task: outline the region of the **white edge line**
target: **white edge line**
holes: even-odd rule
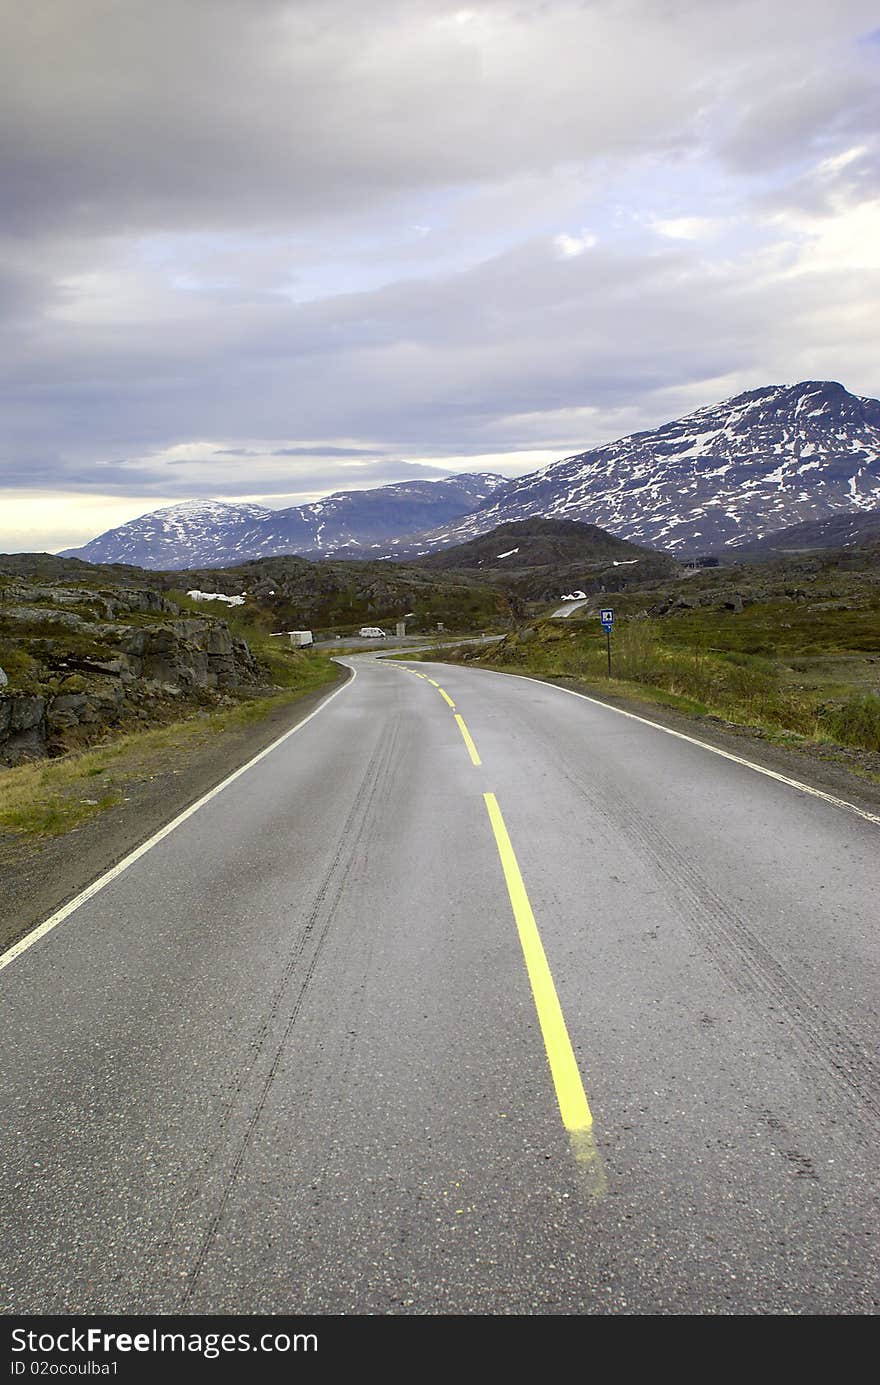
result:
[[[476,669],[471,671],[494,674],[503,678],[514,678],[531,683],[537,683],[561,693],[575,697],[689,743],[730,761],[857,815],[868,822],[880,825],[880,815],[874,814],[860,808],[854,804],[715,746],[701,740],[600,700],[539,678],[487,669]]]
[[[357,675],[356,669],[339,661],[342,667],[349,668],[352,676],[308,715],[197,800],[48,918],[0,955],[0,972],[38,941],[54,929],[87,901],[97,894],[178,827],[245,773],[306,726],[311,720],[326,708],[333,699],[351,686]]]

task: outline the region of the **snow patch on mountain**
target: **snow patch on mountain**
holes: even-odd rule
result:
[[[837,382],[807,381],[792,385],[769,385],[700,409],[668,424],[566,457],[513,481],[495,474],[468,473],[439,480],[408,481],[371,490],[339,492],[305,505],[282,510],[214,501],[189,502],[151,513],[66,554],[94,562],[126,562],[154,568],[217,566],[291,553],[313,558],[337,555],[401,560],[461,544],[506,523],[537,517],[569,519],[593,524],[619,537],[684,556],[741,546],[779,529],[839,514],[866,511],[880,506],[880,401],[851,394]]]
[[[236,504],[218,501],[191,501],[158,510],[101,535],[82,548],[68,550],[62,555],[96,563],[128,563],[149,568],[170,569],[223,566],[262,557],[296,554],[315,559],[347,550],[353,555],[387,544],[390,538],[460,518],[493,498],[509,481],[498,474],[467,473],[442,479],[409,481],[362,491],[340,492],[301,506],[274,511],[258,504]]]
[[[592,523],[620,537],[683,555],[737,546],[761,534],[844,511],[874,509],[880,502],[880,401],[850,394],[837,382],[809,381],[790,386],[767,386],[700,409],[669,424],[561,459],[514,481],[473,515],[420,536],[421,546],[435,550],[462,543],[507,522],[536,517],[573,519]]]
[[[264,506],[207,500],[185,502],[157,510],[99,536],[83,548],[65,551],[61,556],[78,558],[95,563],[123,563],[156,568],[177,568],[187,566],[193,554],[212,554],[219,533],[234,537],[269,517],[272,512]]]

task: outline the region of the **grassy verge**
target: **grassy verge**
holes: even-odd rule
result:
[[[518,670],[550,679],[575,679],[609,695],[631,696],[697,715],[713,715],[729,722],[760,730],[774,738],[821,741],[872,752],[880,752],[880,693],[839,683],[816,686],[796,682],[790,665],[779,659],[738,649],[711,648],[705,638],[684,644],[680,625],[664,628],[658,621],[636,620],[624,623],[614,635],[612,680],[607,678],[604,637],[593,630],[550,621],[506,639],[487,656],[464,646],[444,654],[445,659],[507,670]]]
[[[298,656],[294,669],[284,668],[284,692],[240,701],[238,705],[207,713],[203,712],[170,724],[119,736],[84,751],[71,753],[55,760],[41,760],[0,772],[0,833],[21,837],[56,835],[67,831],[125,800],[127,788],[161,773],[179,773],[188,756],[222,735],[257,723],[279,706],[291,705],[308,693],[320,689],[338,676],[339,668],[321,655]]]

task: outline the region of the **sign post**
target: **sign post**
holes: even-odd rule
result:
[[[600,609],[600,619],[602,627],[606,634],[607,656],[607,675],[610,680],[612,675],[611,636],[614,620],[614,612],[611,608]]]

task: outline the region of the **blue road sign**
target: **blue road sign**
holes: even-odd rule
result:
[[[612,609],[602,609],[600,612],[600,620],[604,630],[610,631],[613,625],[614,619],[614,614]]]

